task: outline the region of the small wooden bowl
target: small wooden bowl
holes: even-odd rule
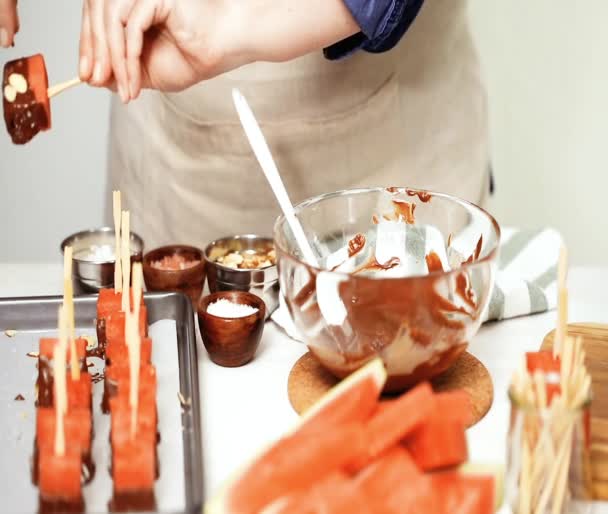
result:
[[[143,272],[146,287],[148,291],[158,291],[181,292],[190,297],[195,308],[201,296],[205,278],[205,266],[203,252],[199,249],[191,246],[181,245],[169,245],[152,250],[144,255],[143,262]],[[194,266],[181,270],[166,270],[153,267],[152,263],[173,255],[179,255],[184,257],[188,260],[197,260],[200,262]]]
[[[226,367],[239,367],[252,360],[259,345],[263,332],[266,308],[264,301],[256,295],[245,291],[224,291],[211,294],[202,298],[199,302],[197,310],[201,337],[211,360],[218,365]],[[253,314],[238,318],[224,318],[207,313],[208,305],[220,299],[225,299],[235,303],[247,305],[259,309]]]

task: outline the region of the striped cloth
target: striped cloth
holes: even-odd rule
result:
[[[560,249],[563,243],[561,235],[555,229],[522,230],[503,227],[495,285],[487,308],[482,315],[483,321],[494,321],[543,312],[556,308],[557,300],[557,268]],[[290,317],[281,294],[280,305],[270,318],[277,324],[291,337],[297,340],[302,340]]]
[[[488,308],[482,317],[483,321],[499,320],[543,312],[556,308],[557,300],[557,269],[560,250],[563,243],[561,235],[555,229],[529,230],[507,229],[502,230],[498,268],[495,285]]]

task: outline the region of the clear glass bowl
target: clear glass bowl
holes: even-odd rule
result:
[[[398,391],[445,371],[459,356],[480,327],[483,311],[487,308],[494,280],[500,234],[498,223],[484,210],[470,203],[445,194],[402,188],[371,188],[341,191],[315,197],[296,206],[296,214],[318,260],[316,267],[305,263],[287,222],[283,216],[276,221],[274,233],[278,262],[280,288],[293,321],[311,351],[325,367],[338,377],[344,377],[378,355],[382,357],[388,372],[387,391]],[[366,243],[359,249],[362,235]]]

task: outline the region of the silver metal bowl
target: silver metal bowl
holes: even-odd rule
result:
[[[76,233],[66,238],[61,244],[62,254],[66,246],[71,246],[73,250],[73,269],[72,274],[75,281],[75,292],[94,293],[103,288],[110,288],[114,286],[114,267],[115,259],[114,255],[115,235],[114,229],[109,227],[86,230]],[[131,231],[130,238],[131,262],[142,261],[144,245],[142,238]]]
[[[204,250],[206,265],[208,286],[211,293],[222,291],[231,291],[236,290],[252,292],[264,300],[267,309],[266,318],[270,316],[279,305],[279,288],[277,268],[276,264],[262,269],[236,269],[228,267],[216,262],[217,258],[233,251],[244,252],[248,250],[255,251],[265,251],[274,248],[273,239],[251,234],[226,237],[212,242]]]

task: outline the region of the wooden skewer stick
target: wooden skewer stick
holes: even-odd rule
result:
[[[556,328],[553,349],[554,357],[561,353],[565,338],[567,334],[568,306],[568,294],[566,285],[568,261],[566,248],[563,245],[560,251],[558,270],[558,300],[557,304],[558,314],[558,320]]]
[[[126,315],[130,310],[130,268],[131,270],[130,261],[130,220],[129,211],[122,211],[122,226],[121,231],[122,241],[121,245],[122,261],[122,273],[123,277],[122,292],[122,310]]]
[[[121,195],[120,191],[113,191],[113,213],[115,233],[115,257],[114,280],[114,287],[115,293],[122,292],[122,272],[121,261],[122,257],[121,248],[121,237],[120,233],[121,225]]]
[[[65,454],[64,416],[67,410],[66,366],[67,336],[67,331],[64,305],[59,307],[58,319],[59,317],[59,342],[54,349],[53,367],[54,375],[54,399],[56,419],[54,449],[56,454],[61,456]]]
[[[77,77],[70,80],[52,86],[47,89],[47,95],[49,99],[59,94],[64,91],[77,85],[81,84],[81,79]]]
[[[75,340],[75,330],[74,309],[73,294],[72,271],[72,256],[73,254],[72,247],[66,246],[64,253],[64,298],[65,314],[67,325],[68,338],[70,349],[70,366],[71,378],[74,382],[80,379],[80,368],[78,364],[78,358]]]
[[[132,331],[130,358],[131,371],[130,390],[131,422],[131,438],[135,439],[137,428],[137,421],[139,390],[139,373],[141,357],[141,335],[139,329],[140,300],[142,289],[143,275],[141,262],[133,264],[133,286],[134,308],[131,318],[131,323],[130,327]]]

